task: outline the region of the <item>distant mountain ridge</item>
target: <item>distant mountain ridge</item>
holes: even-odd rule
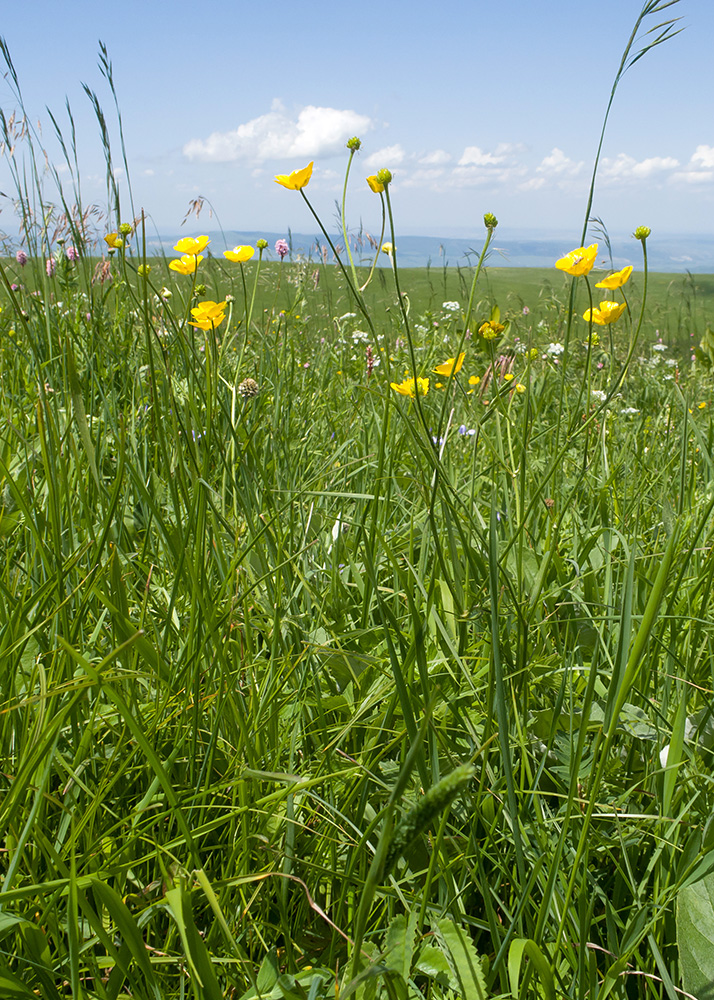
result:
[[[400,267],[424,267],[429,265],[434,268],[464,266],[475,263],[483,245],[484,235],[483,231],[472,238],[403,235],[396,238],[397,260]],[[569,236],[552,235],[540,239],[522,233],[496,230],[488,261],[490,267],[552,267],[555,261],[577,245]],[[647,241],[649,267],[651,271],[679,273],[714,273],[714,236],[695,235],[661,236],[654,234]],[[277,239],[288,239],[291,247],[290,259],[295,260],[299,255],[319,262],[322,258],[322,248],[327,248],[327,261],[332,262],[332,256],[323,234],[285,233],[228,230],[209,233],[213,255],[220,256],[223,250],[241,244],[255,244],[261,237],[268,241],[267,259],[276,259],[274,244]],[[611,234],[612,262],[617,269],[630,264],[641,268],[642,258],[640,244],[631,237]],[[149,254],[165,254],[169,257],[174,256],[173,246],[186,232],[159,235],[146,240]],[[351,234],[353,256],[357,264],[371,263],[375,250],[363,236],[361,248],[355,244],[355,234]],[[609,267],[609,257],[605,243],[595,237],[588,237],[588,242],[600,242],[598,263]],[[331,236],[335,245],[341,247],[343,242],[341,233]],[[389,266],[387,255],[380,255],[380,265]],[[199,224],[191,230],[197,232],[203,228]]]

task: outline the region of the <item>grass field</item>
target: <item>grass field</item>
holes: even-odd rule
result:
[[[367,1000],[712,998],[714,941],[714,627],[711,614],[714,529],[714,276],[647,275],[647,230],[637,230],[643,259],[632,275],[590,271],[593,253],[580,246],[547,272],[491,268],[486,252],[498,223],[484,216],[484,266],[400,272],[395,256],[372,276],[349,263],[263,262],[263,250],[212,259],[197,229],[168,261],[145,258],[141,217],[122,226],[117,191],[116,231],[94,242],[70,210],[59,242],[20,197],[28,243],[0,264],[0,992],[1,998]],[[389,178],[370,184],[391,216]],[[307,168],[281,179],[304,196]],[[640,18],[665,8],[650,0]]]

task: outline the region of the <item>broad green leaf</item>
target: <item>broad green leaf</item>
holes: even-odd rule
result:
[[[440,943],[447,957],[451,973],[451,987],[459,993],[461,1000],[486,1000],[487,991],[480,959],[471,940],[463,929],[457,926],[449,919],[441,919],[434,927],[435,936]]]
[[[699,881],[681,890],[677,898],[677,942],[684,990],[702,1000],[714,1000],[714,872]]]
[[[521,969],[524,958],[528,958],[532,963],[541,980],[547,1000],[555,1000],[555,988],[552,974],[548,962],[540,949],[532,939],[514,939],[509,947],[508,968],[509,980],[513,997],[518,1000],[519,996],[519,982]]]

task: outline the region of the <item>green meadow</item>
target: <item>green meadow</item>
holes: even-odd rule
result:
[[[480,258],[467,266],[400,271],[393,219],[400,202],[387,169],[372,178],[376,209],[384,211],[386,268],[354,267],[344,250],[331,263],[273,258],[265,246],[213,256],[199,223],[166,259],[146,257],[143,218],[110,199],[111,226],[92,229],[75,188],[48,195],[36,136],[27,129],[27,171],[16,173],[23,238],[0,262],[0,997],[180,1000],[421,1000],[714,997],[714,626],[710,612],[714,582],[714,276],[648,274],[646,227],[636,230],[640,259],[632,273],[591,270],[594,239],[575,239],[549,271],[499,268],[488,252],[498,221],[485,215]],[[282,198],[311,199],[308,168],[283,177]],[[636,26],[669,7],[649,0]],[[358,142],[345,151],[348,176]]]

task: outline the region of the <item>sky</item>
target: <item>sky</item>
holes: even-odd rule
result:
[[[98,3],[94,0],[35,0],[21,8],[2,0],[0,6],[21,14],[2,18],[2,34],[16,70],[28,118],[40,124],[49,160],[66,186],[70,176],[53,136],[48,107],[67,138],[70,131],[64,102],[69,101],[76,132],[83,201],[106,205],[106,168],[96,115],[82,85],[96,93],[109,129],[115,171],[126,190],[113,98],[98,65],[98,40],[107,45],[120,109],[135,208],[144,210],[158,232],[177,232],[192,200],[202,197],[213,207],[184,225],[184,230],[315,231],[302,197],[275,184],[273,176],[315,163],[307,194],[324,221],[333,221],[347,162],[346,140],[356,134],[364,143],[353,164],[346,210],[350,225],[379,230],[379,198],[369,190],[364,178],[384,166],[393,172],[391,192],[397,230],[409,235],[466,236],[481,232],[483,212],[494,212],[507,231],[546,236],[570,232],[579,239],[600,129],[620,57],[642,6],[641,0],[601,0],[595,5],[562,0],[453,0],[439,12],[433,0],[283,3],[225,0]],[[714,60],[714,3],[710,0],[682,0],[644,23],[646,30],[673,16],[683,32],[645,55],[621,80],[606,133],[593,211],[612,233],[625,233],[644,223],[660,233],[711,233],[714,205]],[[12,179],[6,160],[0,160],[0,229],[12,231]],[[0,81],[0,106],[7,117],[19,104],[7,77]],[[46,198],[54,200],[53,180],[46,177]]]

